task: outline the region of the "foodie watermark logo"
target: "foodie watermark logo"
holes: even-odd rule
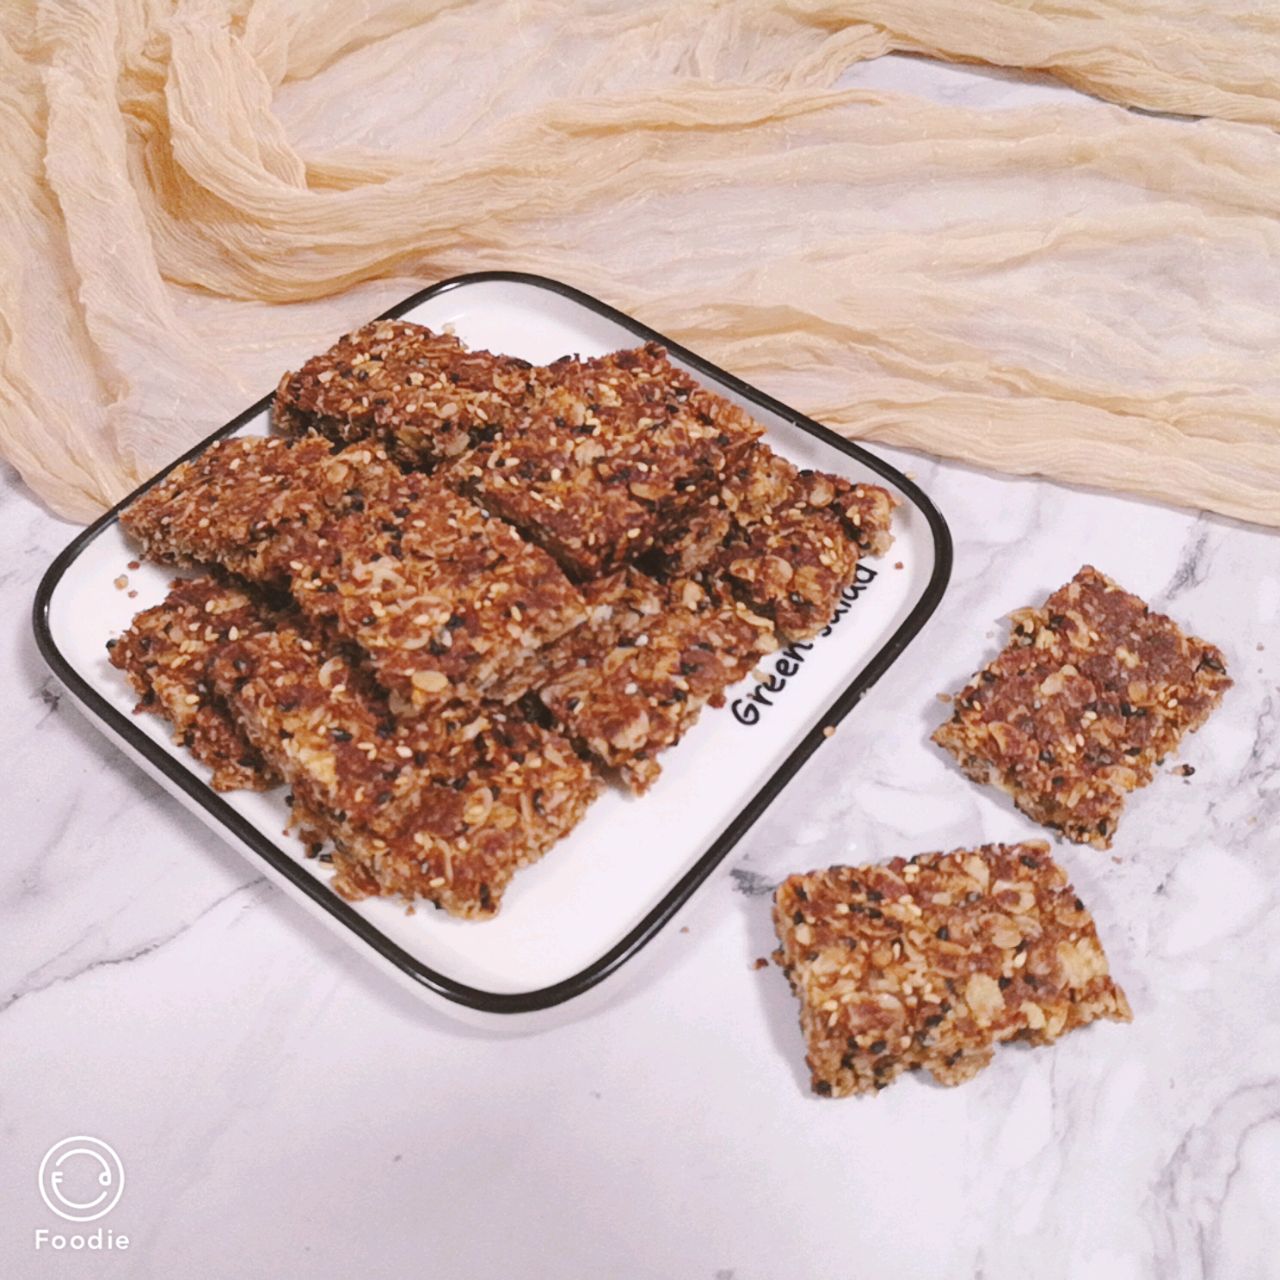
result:
[[[49,1149],[41,1163],[38,1178],[39,1189],[44,1202],[55,1214],[71,1222],[91,1222],[103,1217],[114,1208],[123,1193],[124,1183],[123,1164],[114,1149],[99,1139],[87,1136],[65,1138]]]
[[[110,1213],[120,1201],[126,1183],[123,1163],[115,1150],[101,1139],[85,1135],[64,1138],[52,1146],[41,1161],[37,1178],[38,1189],[46,1207],[59,1217],[73,1224],[92,1224]],[[99,1227],[87,1233],[51,1231],[42,1227],[35,1230],[35,1249],[102,1251],[128,1248],[128,1237]]]

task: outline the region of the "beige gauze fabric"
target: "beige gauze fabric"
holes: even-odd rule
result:
[[[1114,489],[1280,525],[1280,137],[1280,9],[1097,0],[692,3],[393,0],[8,0],[0,23],[0,450],[56,512],[86,520],[273,386],[279,374],[426,281],[500,267],[543,273],[594,292],[842,432],[1004,470]],[[1114,102],[1211,118],[1171,121],[1095,101],[982,112],[846,85],[849,68],[895,49],[1041,71]]]

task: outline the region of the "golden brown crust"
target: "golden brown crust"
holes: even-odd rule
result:
[[[1221,651],[1204,641],[1184,634],[1169,618],[1159,615],[1089,565],[1038,608],[1018,611],[1008,647],[956,697],[954,717],[935,732],[933,740],[953,754],[970,778],[1005,789],[1024,813],[1076,842],[1109,848],[1127,793],[1152,781],[1158,763],[1177,748],[1183,735],[1204,723],[1231,684]]]
[[[841,867],[790,877],[776,891],[774,914],[780,948],[776,955],[800,1001],[814,1092],[833,1097],[880,1090],[907,1070],[925,1069],[944,1085],[969,1080],[990,1061],[995,1043],[1016,1039],[1043,1045],[1100,1017],[1126,1021],[1132,1017],[1124,993],[1111,978],[1093,919],[1042,841],[898,858],[883,866]]]
[[[332,348],[280,379],[272,414],[277,428],[293,436],[315,431],[342,445],[371,438],[403,465],[430,467],[443,460],[455,458],[487,434],[507,424],[523,408],[533,391],[532,366],[516,358],[469,350],[456,338],[404,320],[379,320],[342,337]]]

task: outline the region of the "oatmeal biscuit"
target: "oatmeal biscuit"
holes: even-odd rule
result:
[[[1014,1039],[1042,1045],[1101,1017],[1127,1022],[1132,1017],[1124,993],[1111,978],[1093,920],[1042,841],[896,859],[884,866],[840,867],[787,878],[775,893],[774,918],[781,949],[775,954],[798,997],[814,1091],[828,1097],[878,1091],[907,1070],[925,1069],[942,1085],[968,1081],[991,1061],[994,1044]]]
[[[136,711],[152,711],[171,723],[174,742],[185,746],[212,771],[212,786],[219,791],[238,789],[265,790],[278,780],[256,749],[252,746],[208,680],[209,663],[224,647],[273,624],[277,612],[242,588],[207,578],[177,579],[163,603],[138,613],[122,636],[109,644],[109,661],[124,673],[140,698]]]
[[[539,698],[562,730],[605,765],[618,771],[624,784],[637,795],[645,791],[661,772],[656,755],[679,740],[707,705],[722,706],[726,688],[746,676],[761,656],[778,647],[771,624],[714,584],[685,578],[661,585],[633,570],[611,581],[607,590],[617,593],[603,621],[590,621],[544,653]]]
[[[402,465],[427,468],[456,456],[509,423],[524,407],[534,388],[531,366],[523,360],[468,349],[456,338],[404,320],[379,320],[342,337],[332,348],[281,379],[272,412],[278,429],[295,436],[311,430],[342,444],[371,439]]]
[[[1222,653],[1215,647],[1183,632],[1169,618],[1159,615],[1089,565],[1039,607],[1017,611],[1008,647],[955,698],[955,715],[935,732],[933,740],[952,753],[970,778],[1004,789],[1025,814],[1077,842],[1108,849],[1128,792],[1151,782],[1159,761],[1176,750],[1184,734],[1203,725],[1230,685]]]
[[[707,390],[670,363],[661,347],[651,345],[590,360],[566,359],[538,371],[540,391],[529,413],[475,448],[450,469],[450,480],[551,552],[573,574],[582,580],[602,576],[651,552],[667,534],[685,528],[692,513],[709,503],[736,457],[758,437],[761,429],[739,407]]]
[[[426,475],[404,475],[391,492],[329,525],[290,562],[293,594],[307,615],[326,622],[365,652],[378,678],[405,710],[490,695],[499,688],[509,701],[527,691],[530,669],[540,649],[579,624],[585,615],[582,598],[548,554],[522,539],[516,531]]]
[[[753,607],[772,618],[780,634],[790,642],[812,639],[830,622],[863,554],[882,554],[891,542],[889,527],[895,500],[882,488],[815,471],[801,471],[760,443],[742,456],[720,496],[734,526],[714,562],[733,588]]]
[[[213,681],[251,739],[289,785],[295,801],[295,822],[334,841],[335,888],[350,899],[379,894],[426,900],[457,916],[484,917],[493,915],[515,870],[535,860],[578,822],[598,791],[597,779],[564,739],[499,706],[451,705],[416,720],[397,719],[369,675],[344,654],[298,628],[286,626],[227,647],[212,664]]]
[[[164,563],[218,565],[255,582],[278,582],[284,575],[280,565],[292,534],[316,529],[341,512],[355,510],[398,479],[399,473],[379,450],[360,444],[335,454],[329,442],[316,435],[293,441],[275,437],[237,437],[214,442],[193,459],[180,464],[121,513],[121,526],[139,542],[147,558]]]

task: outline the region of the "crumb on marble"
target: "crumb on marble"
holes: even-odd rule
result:
[[[762,956],[755,959],[752,965],[752,968],[757,971],[767,968],[769,964],[768,958]]]

